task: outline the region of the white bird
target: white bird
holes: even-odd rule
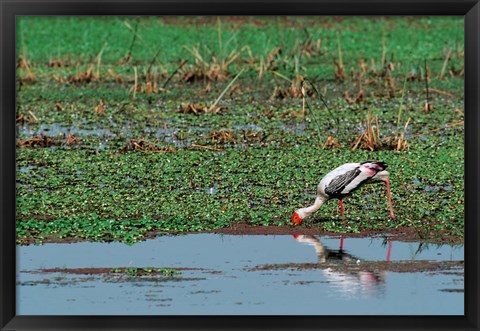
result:
[[[365,184],[382,181],[386,184],[387,195],[390,211],[391,218],[395,218],[392,205],[390,190],[389,172],[386,171],[387,166],[385,162],[379,161],[367,161],[362,163],[348,163],[340,166],[328,173],[320,182],[318,186],[316,200],[312,206],[301,208],[295,211],[292,216],[292,222],[298,225],[308,216],[315,212],[327,201],[334,198],[339,199],[342,220],[345,221],[344,214],[343,199],[351,194]]]

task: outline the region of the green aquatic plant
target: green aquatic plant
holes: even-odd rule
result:
[[[309,20],[301,17],[272,21],[267,17],[236,22],[215,21],[213,25],[201,24],[192,30],[195,19],[191,17],[178,26],[163,18],[75,18],[21,17],[18,24],[19,47],[17,109],[18,147],[16,153],[16,227],[18,244],[40,243],[51,241],[123,241],[129,245],[162,234],[210,231],[238,224],[288,226],[293,209],[309,201],[322,174],[343,163],[377,159],[386,160],[391,171],[393,200],[398,219],[390,222],[384,219],[384,192],[374,187],[351,198],[345,224],[339,222],[336,204],[329,204],[305,226],[333,232],[386,231],[407,227],[412,228],[425,239],[437,233],[462,237],[464,222],[464,159],[462,49],[450,52],[447,61],[443,47],[463,40],[463,22],[461,18],[344,18],[342,22]],[[408,141],[410,149],[350,150],[351,144],[360,134],[358,124],[365,120],[369,111],[381,123],[382,135],[399,136]],[[184,80],[192,55],[187,48],[198,44],[199,36],[205,46],[202,50],[202,59],[228,60],[229,78],[224,80]],[[272,91],[293,73],[297,77],[307,77],[313,94],[305,97],[308,114],[302,117],[302,95],[287,94],[272,99]],[[421,111],[425,102],[425,74],[412,73],[412,67],[422,69],[425,57],[430,71],[429,98],[435,101],[435,110]],[[134,66],[137,70],[137,85],[149,82],[158,86],[155,94],[139,88],[133,101],[129,92],[135,77]],[[182,103],[221,106],[221,111],[199,112],[181,111]],[[364,99],[349,103],[344,92],[358,87],[360,81]],[[390,95],[383,68],[375,66],[381,59],[389,68],[394,93]],[[340,56],[344,72],[343,81],[333,79],[337,68],[331,59]],[[259,80],[258,69],[273,49],[274,58]],[[316,48],[307,55],[303,53],[314,39]],[[231,62],[230,51],[244,47]],[[328,149],[323,147],[328,136],[335,140]],[[143,45],[171,45],[161,49]],[[214,60],[203,65],[211,69]],[[445,63],[454,70],[446,73]],[[324,24],[330,24],[333,29],[323,29]],[[395,86],[403,86],[402,92],[395,90]],[[402,123],[411,117],[408,127]]]

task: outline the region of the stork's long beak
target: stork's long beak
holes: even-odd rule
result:
[[[387,196],[390,210],[390,214],[392,219],[395,219],[395,216],[393,210],[392,202],[391,198],[390,183],[389,179],[384,179],[385,185],[386,183]]]

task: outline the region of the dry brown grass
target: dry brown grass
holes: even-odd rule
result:
[[[319,56],[323,54],[323,52],[321,48],[322,39],[318,39],[314,41],[311,37],[308,37],[301,45],[301,54],[306,57]]]
[[[341,81],[345,80],[346,76],[343,63],[339,60],[335,60],[334,63],[336,67],[335,76],[337,80]]]
[[[124,82],[123,81],[122,77],[116,72],[112,69],[108,69],[108,71],[109,75],[113,78],[115,82],[120,83]]]
[[[264,132],[260,131],[252,131],[244,130],[243,132],[243,136],[244,142],[249,143],[258,143],[263,142],[266,138],[266,136]]]
[[[136,150],[144,152],[158,153],[162,153],[175,152],[176,150],[172,147],[169,146],[165,147],[160,147],[157,145],[158,141],[152,142],[149,141],[141,138],[142,139],[132,139],[128,140],[124,148],[119,151],[122,153],[124,153],[128,151],[132,151]]]
[[[66,66],[67,66],[67,60],[65,59],[59,59],[54,58],[50,59],[47,66],[50,68],[62,68]]]
[[[258,61],[258,66],[255,62],[255,59],[252,63],[255,69],[258,73],[259,80],[260,79],[262,79],[265,74],[270,71],[275,71],[277,68],[276,62],[280,57],[282,53],[282,49],[281,48],[277,46],[272,49],[265,57],[261,57]]]
[[[345,91],[344,93],[344,97],[348,104],[360,103],[364,101],[364,93],[363,89],[360,88],[355,97],[350,97],[349,91]]]
[[[382,137],[380,131],[378,116],[372,117],[370,113],[368,113],[364,132],[362,132],[352,145],[352,150],[363,149],[372,151],[379,150],[388,150],[403,151],[408,149],[408,144],[404,137],[410,121],[410,117],[405,123],[403,131],[393,136],[388,136]]]
[[[199,115],[200,114],[209,114],[211,113],[216,114],[222,112],[222,108],[218,106],[212,107],[214,106],[209,107],[201,104],[198,104],[185,102],[180,104],[179,111],[180,113],[189,114]]]
[[[47,147],[58,146],[64,144],[67,146],[73,146],[81,144],[82,140],[74,135],[67,135],[64,140],[60,137],[56,137],[54,138],[46,136],[42,134],[33,137],[21,140],[16,143],[16,146],[20,148],[27,148],[40,147],[44,148]]]
[[[67,79],[68,82],[76,84],[84,84],[99,80],[100,76],[99,75],[94,73],[94,65],[90,64],[86,71],[79,71],[77,68],[77,73],[74,75],[69,76]]]
[[[19,77],[19,81],[21,85],[28,84],[34,84],[36,81],[36,76],[31,70],[31,66],[29,62],[24,55],[20,55],[16,65],[17,68],[22,68],[25,72],[25,76],[21,76]]]
[[[230,70],[229,68],[236,59],[240,56],[242,51],[232,50],[229,54],[224,57],[216,57],[214,56],[210,59],[205,59],[202,55],[199,46],[184,46],[184,48],[192,54],[194,58],[194,64],[184,66],[181,70],[181,80],[185,82],[202,81],[223,81],[229,78],[230,74]]]
[[[302,96],[302,92],[300,87],[295,84],[290,84],[287,88],[278,86],[275,87],[273,92],[272,94],[272,98],[277,99],[293,98],[297,98]]]
[[[43,135],[37,135],[37,136],[19,141],[16,144],[16,146],[21,148],[24,147],[50,147],[56,144],[56,142],[51,138],[47,136]]]
[[[323,148],[328,149],[330,149],[342,147],[344,146],[338,142],[338,141],[334,139],[334,137],[330,135],[325,142],[323,146]]]
[[[80,144],[81,142],[81,140],[77,137],[74,135],[68,135],[67,134],[65,143],[68,147],[69,146],[76,144]]]
[[[235,143],[236,141],[236,137],[232,132],[224,130],[212,130],[207,137],[207,139],[220,144]]]
[[[373,120],[370,113],[367,115],[366,127],[363,133],[361,133],[352,147],[353,150],[360,149],[367,149],[371,151],[377,150],[382,148],[382,144],[380,136],[380,129],[378,123],[378,115]]]
[[[98,104],[99,105],[95,106],[94,111],[96,114],[100,114],[104,115],[105,113],[105,105],[103,100],[101,99],[100,99]]]
[[[32,118],[30,116],[22,114],[17,114],[16,119],[16,123],[22,123],[22,124],[31,122],[32,120]]]

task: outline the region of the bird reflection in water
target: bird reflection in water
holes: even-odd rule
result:
[[[348,253],[343,250],[344,239],[341,236],[340,246],[339,250],[328,249],[317,237],[309,235],[293,235],[294,239],[300,243],[312,246],[315,250],[318,264],[323,265],[328,264],[328,267],[320,269],[330,285],[345,298],[351,299],[355,298],[382,297],[385,293],[385,283],[387,279],[387,271],[383,270],[366,270],[363,268],[341,268],[342,265],[361,265],[362,263],[360,259]],[[386,261],[390,261],[392,242],[388,239],[388,245]]]

